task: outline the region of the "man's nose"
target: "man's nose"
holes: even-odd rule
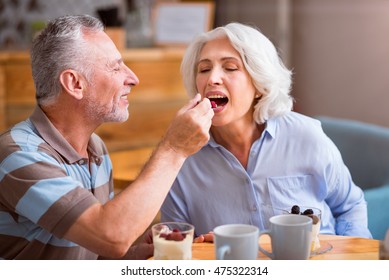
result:
[[[131,86],[135,86],[139,84],[139,80],[135,73],[129,68],[127,66],[127,71],[128,71],[127,75],[127,79],[126,84],[130,84]]]

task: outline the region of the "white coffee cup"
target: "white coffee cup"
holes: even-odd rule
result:
[[[312,235],[312,218],[303,215],[286,214],[270,217],[270,229],[268,230],[260,231],[259,236],[264,235],[270,235],[272,252],[269,252],[263,248],[262,248],[260,244],[258,249],[263,253],[272,259],[281,260],[303,260],[309,258],[310,254]]]
[[[219,226],[214,229],[214,239],[216,259],[219,260],[253,260],[257,259],[258,253],[258,246],[259,230],[256,226],[243,224],[228,224]]]

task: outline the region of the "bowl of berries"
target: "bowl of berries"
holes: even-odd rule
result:
[[[159,223],[152,226],[152,232],[154,248],[154,260],[188,260],[192,259],[192,246],[194,234],[194,226],[190,224],[186,223],[176,222],[167,222],[163,223]]]

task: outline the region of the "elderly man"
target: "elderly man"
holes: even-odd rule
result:
[[[84,15],[61,17],[51,22],[34,41],[31,50],[32,72],[36,90],[37,105],[30,118],[16,125],[0,136],[0,259],[80,259],[115,258],[146,258],[152,255],[152,244],[131,245],[143,233],[158,211],[177,174],[187,157],[198,151],[209,140],[209,130],[213,114],[209,100],[203,99],[198,95],[179,111],[137,179],[117,196],[113,197],[112,167],[105,144],[94,132],[98,126],[106,122],[122,122],[128,119],[128,95],[133,87],[139,83],[137,76],[125,65],[118,50],[104,31],[102,23],[94,17]]]

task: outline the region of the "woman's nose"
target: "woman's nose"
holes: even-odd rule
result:
[[[208,84],[210,85],[217,84],[221,84],[222,82],[222,74],[216,69],[215,69],[211,71],[208,79]]]

